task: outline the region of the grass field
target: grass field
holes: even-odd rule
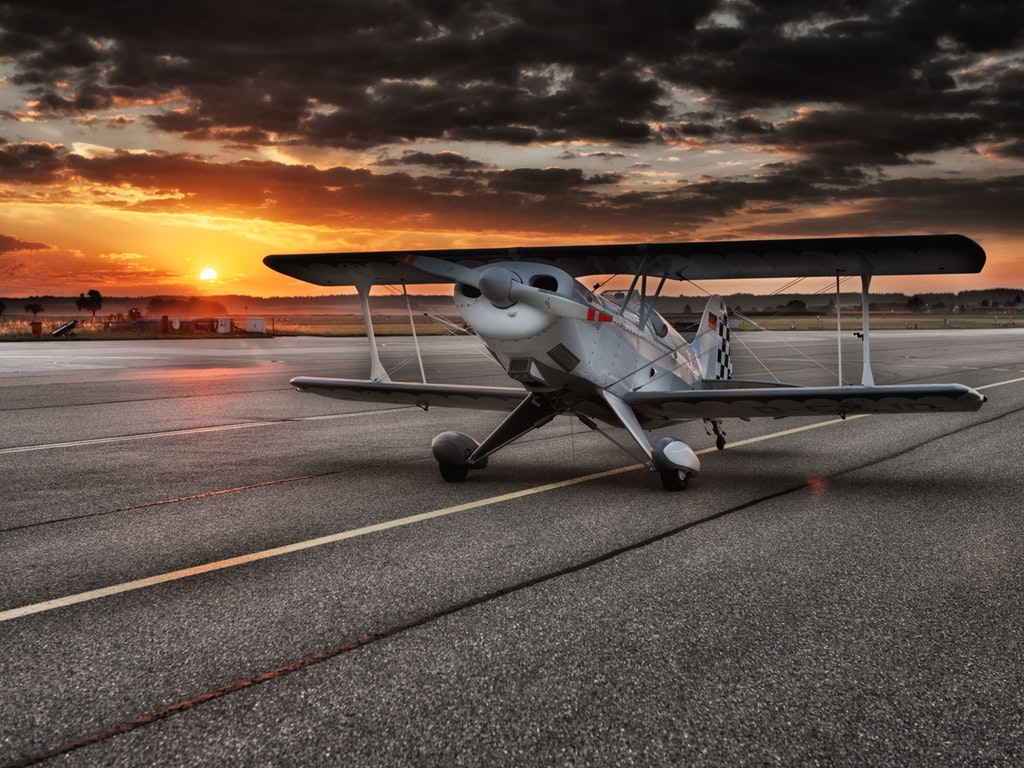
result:
[[[69,318],[52,318],[41,321],[40,335],[35,336],[27,319],[0,319],[0,341],[74,341],[95,339],[172,338],[223,338],[230,336],[209,331],[181,330],[160,334],[157,323],[144,323],[134,328],[123,326],[105,329],[102,321],[95,323],[81,320],[72,337],[55,339],[51,334]],[[872,330],[941,329],[974,329],[1017,326],[1017,314],[898,314],[878,313],[871,316]],[[365,332],[361,317],[345,315],[312,315],[266,319],[267,336],[307,335],[314,336],[363,336]],[[734,317],[735,330],[753,332],[763,329],[772,331],[791,330],[836,330],[836,318],[807,315],[767,316],[753,315],[750,319]],[[375,333],[380,336],[408,335],[410,331],[408,317],[383,315],[374,318]],[[451,326],[422,316],[416,318],[416,333],[420,335],[442,335],[451,331]],[[842,328],[851,332],[861,330],[861,318],[858,313],[842,317]],[[699,315],[666,317],[684,330],[699,321]],[[450,324],[461,325],[461,318],[453,316],[445,318]],[[244,327],[244,320],[238,319],[237,324]]]

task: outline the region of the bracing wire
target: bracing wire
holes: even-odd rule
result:
[[[734,315],[746,321],[768,333],[801,358],[833,376],[838,375],[837,371],[830,368],[814,358],[784,338],[779,332],[770,330],[739,312],[730,308],[730,315]],[[752,358],[758,364],[776,381],[780,381],[763,360],[738,336],[733,336],[733,340],[737,341]],[[808,278],[805,276],[794,279],[772,292],[769,296],[779,295],[786,292]],[[829,284],[811,294],[815,296],[831,293],[836,290],[830,277]],[[702,293],[709,296],[714,294],[692,280],[685,281]],[[786,310],[780,310],[768,318],[774,319],[784,315]],[[840,286],[852,277],[848,275],[840,278],[839,282]]]
[[[410,297],[403,282],[401,292],[392,284],[382,284],[382,287],[394,296],[405,298],[408,314],[416,351],[414,355],[409,356],[397,363],[387,372],[390,377],[414,361],[419,361],[421,380],[426,383],[422,357],[420,353],[418,340],[413,322]],[[476,351],[490,361],[497,364],[493,357],[488,353],[479,337],[473,332],[439,317],[424,313],[429,319],[449,329],[445,335],[453,335],[460,334],[472,337],[476,340]]]

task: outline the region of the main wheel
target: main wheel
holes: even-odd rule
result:
[[[469,469],[468,466],[448,463],[439,463],[439,467],[440,473],[443,479],[448,482],[461,482],[467,477]]]
[[[722,435],[718,435],[716,441],[716,448],[720,451],[725,449],[726,443],[726,438]]]
[[[668,491],[675,492],[685,490],[688,484],[689,478],[689,473],[681,470],[663,470],[660,472],[663,488]]]

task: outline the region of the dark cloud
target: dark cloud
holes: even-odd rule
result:
[[[484,167],[484,163],[468,158],[458,152],[450,151],[445,151],[438,153],[431,153],[419,151],[406,151],[400,158],[388,157],[379,160],[374,164],[381,167],[413,165],[457,172]]]
[[[1024,160],[1024,5],[1017,1],[885,0],[651,0],[640,5],[619,0],[294,0],[288,3],[252,0],[242,6],[186,0],[165,4],[155,19],[150,4],[115,0],[100,4],[62,1],[0,4],[0,50],[33,118],[72,117],[85,123],[101,120],[230,147],[336,148],[377,153],[372,169],[320,168],[251,161],[224,163],[199,154],[128,154],[87,158],[45,143],[0,144],[0,177],[9,183],[44,184],[83,182],[146,190],[146,201],[108,198],[107,203],[156,210],[237,210],[287,221],[396,226],[415,220],[417,229],[474,227],[539,231],[593,231],[686,233],[730,214],[849,204],[869,194],[882,201],[873,213],[884,224],[886,201],[915,201],[919,223],[1006,218],[1012,230],[1019,217],[996,199],[1017,191],[1015,175],[987,186],[958,177],[896,181],[885,174],[923,170],[943,151]],[[746,175],[644,187],[617,173],[592,174],[595,160],[612,164],[648,144],[722,150],[751,148],[777,159]],[[461,152],[402,149],[423,141],[558,145],[558,168],[498,167]],[[957,191],[989,204],[953,207]]]
[[[0,234],[0,254],[23,251],[34,250],[48,250],[50,246],[41,243],[25,242],[14,236],[4,234]]]
[[[564,195],[571,192],[576,193],[588,186],[614,184],[621,180],[616,174],[605,174],[587,178],[580,169],[548,168],[544,169],[521,168],[505,171],[500,171],[490,176],[487,185],[489,189],[505,193],[510,192],[519,194],[549,198]]]
[[[616,173],[588,174],[579,169],[470,168],[451,174],[385,172],[339,167],[324,169],[262,161],[218,163],[196,155],[119,153],[96,157],[57,153],[38,177],[146,193],[107,200],[97,197],[98,204],[145,212],[256,215],[267,221],[323,227],[359,226],[392,229],[413,225],[419,231],[455,232],[470,222],[478,231],[575,233],[623,239],[685,238],[741,214],[732,232],[762,236],[784,234],[773,221],[750,214],[790,212],[789,234],[821,234],[864,231],[890,233],[955,229],[1005,232],[1024,236],[1024,220],[1019,215],[1019,200],[1024,198],[1024,175],[985,181],[961,178],[927,179],[888,179],[837,160],[812,159],[784,160],[765,166],[755,178],[702,178],[644,190],[630,189]],[[47,247],[0,237],[0,252]],[[15,173],[28,179],[34,166],[31,152],[10,151],[8,157],[23,157],[26,168]],[[799,210],[815,209],[814,219],[799,220]]]
[[[1024,174],[991,181],[964,179],[907,179],[882,181],[860,190],[856,196],[857,205],[838,209],[830,216],[793,217],[784,222],[760,222],[742,233],[764,237],[777,236],[830,236],[838,232],[851,233],[861,232],[888,233],[958,231],[982,233],[998,233],[1002,236],[1017,238],[1024,236],[1024,221],[1017,212],[1024,192]]]
[[[30,251],[51,250],[50,246],[41,243],[27,242],[10,235],[0,234],[0,293],[5,293],[4,288],[6,282],[26,277],[29,273],[28,265],[24,261],[6,254]]]
[[[1014,50],[1024,40],[1024,6],[1018,2],[827,0],[821,2],[704,0],[645,2],[642,10],[622,1],[448,0],[420,3],[409,0],[297,0],[284,6],[268,0],[251,0],[240,13],[234,6],[187,0],[166,5],[156,21],[145,3],[116,0],[102,4],[61,2],[0,5],[0,55],[8,56],[37,113],[77,116],[119,105],[170,104],[150,111],[149,124],[161,131],[244,146],[290,142],[359,149],[417,140],[486,141],[517,145],[575,140],[624,144],[769,133],[773,122],[760,112],[811,105],[818,111],[817,131],[829,125],[871,132],[879,124],[883,134],[855,144],[866,164],[901,164],[909,154],[978,141],[1013,142],[1020,136],[1020,59],[983,73],[983,56]],[[695,121],[669,97],[672,87],[695,89],[714,108]],[[804,124],[774,137],[783,150],[799,149],[811,127]],[[897,124],[908,132],[902,143],[883,133]],[[910,119],[929,114],[943,117],[945,125]],[[812,140],[810,152],[830,149]]]
[[[918,114],[909,112],[869,112],[862,110],[809,110],[797,118],[776,126],[775,134],[766,140],[770,143],[777,142],[790,147],[799,147],[802,153],[824,158],[842,158],[848,162],[877,165],[901,165],[909,163],[914,156],[921,156],[949,149],[971,147],[974,143],[988,139],[989,123],[976,116]]]
[[[286,8],[266,0],[253,0],[240,14],[225,6],[188,2],[170,4],[155,21],[145,3],[115,1],[98,8],[87,4],[3,5],[0,54],[12,57],[19,67],[15,82],[31,90],[38,110],[51,114],[74,114],[120,103],[144,104],[182,94],[190,106],[151,114],[154,126],[196,138],[217,138],[240,128],[258,130],[266,143],[283,134],[314,144],[363,148],[401,140],[431,138],[478,139],[515,143],[585,138],[638,142],[649,138],[648,122],[663,116],[662,85],[644,71],[653,50],[674,42],[715,5],[712,1],[650,3],[644,14],[624,14],[620,3],[474,2],[291,2]]]
[[[733,132],[741,136],[746,136],[752,134],[766,135],[775,133],[775,126],[769,122],[766,122],[756,115],[745,115],[737,118],[726,118],[726,126]]]
[[[62,147],[41,143],[5,143],[0,140],[0,180],[9,183],[49,184],[57,180],[65,168],[67,155],[66,150]]]

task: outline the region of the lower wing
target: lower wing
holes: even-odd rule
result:
[[[411,405],[415,405],[425,409],[430,406],[465,408],[483,410],[510,411],[520,404],[528,393],[522,388],[490,387],[463,385],[427,384],[307,377],[292,378],[290,383],[298,390],[345,400]]]
[[[957,384],[936,384],[932,385],[890,385],[886,386],[746,388],[683,391],[679,392],[635,392],[627,394],[624,399],[638,414],[649,419],[678,420],[700,418],[740,418],[833,415],[930,413],[978,410],[987,398],[971,388]]]

